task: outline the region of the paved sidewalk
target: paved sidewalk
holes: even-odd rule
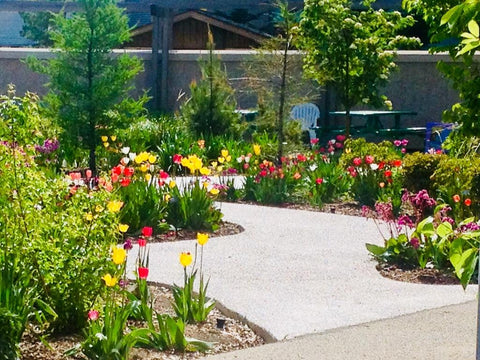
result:
[[[222,203],[221,207],[225,220],[240,224],[245,228],[244,232],[236,235],[211,239],[205,247],[204,268],[206,275],[211,277],[208,294],[249,322],[262,328],[268,340],[277,341],[305,335],[328,332],[320,337],[339,332],[348,337],[347,327],[400,316],[430,309],[469,302],[475,299],[476,287],[471,286],[465,291],[459,286],[448,286],[409,284],[386,279],[379,275],[365,248],[365,242],[383,243],[373,222],[357,217],[259,206]],[[194,251],[195,241],[187,241],[150,245],[150,280],[165,283],[181,283],[183,272],[178,260],[179,253],[183,251]],[[401,329],[406,333],[423,324],[406,325]],[[376,341],[381,342],[383,337],[388,339],[390,330],[386,330]],[[471,321],[475,327],[476,318],[472,317]],[[288,359],[313,357],[292,357]]]

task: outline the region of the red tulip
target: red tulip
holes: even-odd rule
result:
[[[123,172],[124,176],[129,177],[131,177],[134,173],[134,168],[130,167],[126,167]]]
[[[356,167],[357,166],[361,165],[362,161],[362,159],[357,157],[358,158],[354,158],[353,161],[353,163]]]
[[[125,187],[129,185],[131,181],[130,178],[123,178],[120,183],[122,187]]]
[[[464,204],[467,206],[471,206],[472,202],[470,198],[468,198],[464,200]]]
[[[149,273],[149,269],[145,267],[139,267],[138,269],[138,273],[139,279],[143,279],[143,280],[147,279]]]
[[[145,247],[147,242],[146,239],[140,238],[139,237],[138,242],[139,247]]]
[[[142,235],[145,237],[149,237],[152,236],[153,231],[152,227],[143,227],[142,231]]]
[[[323,183],[323,178],[318,178],[315,180],[317,185],[318,183],[319,185]]]

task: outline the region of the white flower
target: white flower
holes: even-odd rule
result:
[[[133,161],[136,157],[136,153],[129,153],[129,158]]]
[[[123,156],[122,161],[124,164],[125,165],[126,165],[130,162],[130,158],[128,157],[124,157]]]
[[[315,171],[317,169],[317,165],[316,164],[312,164],[312,166],[311,164],[309,168],[310,170],[311,171]]]
[[[235,160],[239,163],[241,163],[243,161],[242,157],[239,157]]]
[[[379,164],[372,163],[371,165],[370,163],[370,168],[373,170],[377,170],[379,166],[377,165]]]
[[[245,162],[248,163],[249,163],[250,159],[250,157],[246,156],[245,158]]]
[[[129,147],[122,147],[121,150],[122,153],[126,155],[129,153],[130,149]]]

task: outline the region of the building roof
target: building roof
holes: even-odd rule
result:
[[[175,15],[173,21],[175,23],[190,18],[195,19],[228,31],[235,33],[244,37],[258,42],[269,36],[269,34],[250,27],[246,25],[235,22],[219,15],[200,10],[189,10]],[[143,34],[143,33],[152,31],[153,26],[152,26],[151,22],[137,27],[132,32],[132,36]],[[137,17],[137,23],[140,24],[142,20],[142,17]]]
[[[23,25],[23,21],[20,15],[16,12],[5,12],[1,11],[0,14],[0,46],[5,46],[18,47],[29,46],[34,45],[34,42],[21,36],[21,33]]]

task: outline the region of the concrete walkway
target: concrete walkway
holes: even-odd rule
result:
[[[421,317],[432,312],[414,313],[456,304],[468,303],[453,309],[457,312],[470,314],[461,327],[470,330],[476,326],[475,309],[472,300],[476,299],[476,287],[471,286],[465,291],[459,286],[420,285],[392,281],[379,275],[365,248],[366,241],[381,244],[382,240],[373,222],[359,217],[268,207],[222,203],[221,207],[225,220],[241,224],[246,230],[241,234],[211,239],[205,247],[204,268],[206,275],[211,277],[208,294],[252,324],[262,328],[268,341],[279,341],[307,335],[310,336],[263,347],[267,353],[255,355],[256,348],[244,352],[221,355],[213,358],[224,359],[375,359],[373,346],[386,344],[382,358],[417,358],[392,356],[390,345],[399,343],[402,349],[407,347],[401,334],[436,340],[442,334],[449,338],[454,334],[439,325],[451,310],[436,310],[438,323]],[[187,241],[150,245],[150,280],[165,283],[182,283],[183,272],[178,260],[179,252],[194,251],[195,241]],[[335,350],[339,357],[320,357],[321,350],[326,347]],[[363,356],[353,356],[362,343],[370,350]],[[313,353],[294,356],[297,347],[312,349]],[[475,332],[466,341],[468,354],[472,354],[471,339],[475,344]],[[266,356],[278,349],[279,354],[288,354],[288,349],[292,349],[292,356]],[[436,328],[420,331],[427,323],[438,324]],[[321,347],[314,351],[313,338]],[[418,358],[443,359],[432,355]],[[370,334],[372,326],[380,330]],[[412,347],[420,346],[412,341]],[[350,355],[341,357],[342,352]],[[351,334],[356,331],[358,338]]]

